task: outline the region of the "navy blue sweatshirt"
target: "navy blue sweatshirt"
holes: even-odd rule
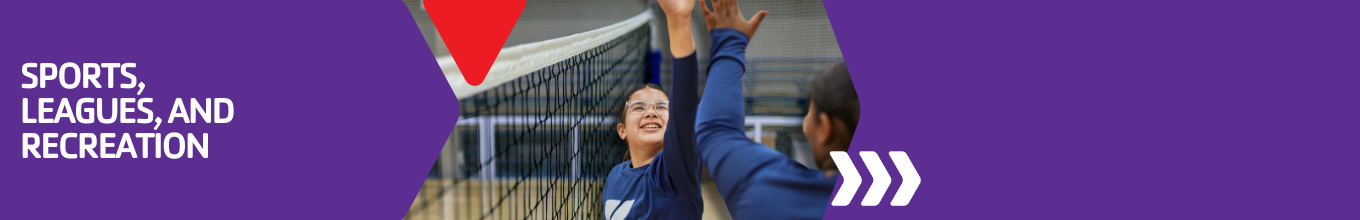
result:
[[[697,149],[704,164],[712,176],[733,218],[738,220],[757,219],[821,219],[828,204],[838,176],[826,177],[821,170],[809,169],[786,156],[762,144],[753,141],[745,135],[745,117],[742,84],[745,61],[745,49],[749,40],[747,34],[733,29],[716,29],[711,32],[712,55],[708,69],[708,77],[703,98],[699,106],[697,116]]]
[[[697,63],[696,57],[692,54],[687,57],[672,59],[672,78],[669,97],[670,111],[663,142],[663,150],[655,156],[650,164],[633,168],[631,161],[624,162],[614,167],[608,175],[602,196],[604,203],[604,216],[606,220],[630,219],[700,219],[703,212],[702,198],[700,192],[699,178],[700,164],[695,151],[695,115],[698,102]]]

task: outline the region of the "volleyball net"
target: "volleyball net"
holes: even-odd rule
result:
[[[437,164],[406,217],[414,219],[603,219],[600,195],[605,177],[613,166],[625,160],[625,145],[615,131],[616,112],[632,87],[647,82],[649,75],[651,27],[648,23],[653,15],[648,11],[618,23],[587,32],[503,49],[482,85],[471,86],[461,79],[453,60],[447,57],[437,58],[460,101],[460,120]]]

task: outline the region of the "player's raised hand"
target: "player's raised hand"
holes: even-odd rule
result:
[[[673,56],[677,58],[690,56],[695,50],[695,45],[693,35],[691,20],[691,16],[695,0],[657,0],[658,4],[663,10],[666,15],[667,27],[670,40],[670,49]]]
[[[750,20],[746,20],[741,13],[738,3],[734,0],[713,0],[713,7],[711,11],[703,0],[700,0],[700,5],[706,22],[710,31],[719,28],[729,28],[738,30],[744,33],[750,37],[752,37],[765,16],[770,12],[762,10],[756,13]]]
[[[691,16],[692,10],[695,4],[694,1],[696,0],[657,0],[659,5],[667,16],[672,17],[683,17],[687,19]]]

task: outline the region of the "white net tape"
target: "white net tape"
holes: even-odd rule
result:
[[[625,34],[650,21],[652,17],[650,9],[622,22],[597,29],[564,37],[510,47],[502,49],[490,69],[483,83],[477,86],[470,85],[464,78],[451,56],[443,56],[435,58],[458,99],[469,97],[574,56],[608,42]]]

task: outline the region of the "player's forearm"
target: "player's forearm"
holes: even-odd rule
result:
[[[742,77],[745,72],[745,51],[749,38],[744,34],[736,29],[713,29],[711,36],[711,56],[708,68],[708,83],[705,89],[707,96],[713,97],[724,104],[701,106],[702,115],[707,112],[709,120],[714,120],[734,128],[744,128],[744,103],[742,93]]]
[[[745,136],[745,117],[742,79],[745,72],[745,50],[750,38],[742,32],[734,29],[719,28],[711,32],[711,56],[707,70],[708,74],[696,121],[696,148],[704,164],[713,177],[717,187],[727,201],[741,197],[736,190],[741,189],[759,167],[769,163],[769,148],[754,142]]]
[[[673,113],[671,118],[680,117],[686,119],[692,122],[697,109],[699,99],[698,96],[698,79],[697,74],[698,64],[697,60],[692,51],[690,56],[676,57],[672,58],[671,75],[671,98],[670,102]]]
[[[721,151],[725,149],[713,149],[728,146],[724,142],[732,137],[744,137],[744,100],[742,94],[742,84],[741,80],[744,73],[745,48],[748,40],[746,35],[739,31],[731,29],[717,29],[712,32],[712,55],[708,68],[708,80],[704,89],[704,97],[700,101],[696,123],[696,137],[698,142],[696,147],[706,163],[713,158],[708,157],[709,151]]]
[[[672,58],[671,91],[670,97],[671,109],[665,141],[665,148],[661,153],[664,158],[662,165],[667,173],[660,183],[665,185],[667,189],[673,189],[674,195],[680,198],[689,198],[699,194],[699,186],[700,160],[695,149],[695,118],[698,102],[697,67],[697,60],[693,55],[684,57]]]
[[[690,55],[691,56],[677,57],[672,59],[671,89],[670,100],[672,114],[670,115],[670,119],[678,130],[678,134],[688,143],[692,143],[694,136],[695,123],[699,102],[699,91],[697,75],[698,64],[696,56]],[[683,147],[692,154],[693,149],[692,145]]]
[[[684,12],[683,14],[667,15],[667,20],[668,34],[670,41],[670,49],[673,56],[678,58],[693,55],[695,51],[695,45],[692,28],[692,24],[690,14]]]

